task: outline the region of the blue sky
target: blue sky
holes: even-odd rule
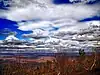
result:
[[[37,0],[29,0],[31,1],[28,3],[27,0],[23,0],[19,1],[19,4],[16,0],[14,3],[10,4],[4,5],[4,1],[6,1],[6,0],[2,0],[0,3],[0,40],[6,39],[4,38],[7,36],[3,35],[5,29],[8,29],[13,32],[17,32],[16,38],[17,36],[20,39],[25,39],[21,36],[24,34],[28,34],[32,33],[37,34],[35,32],[39,32],[37,31],[33,31],[37,29],[42,29],[43,31],[41,32],[45,35],[49,35],[51,32],[60,30],[60,26],[62,28],[63,23],[57,25],[56,23],[58,23],[63,19],[65,19],[61,22],[67,23],[64,21],[75,21],[75,24],[83,23],[91,21],[100,21],[100,0],[90,0],[84,3],[82,0],[50,0],[38,0],[35,2],[33,2]],[[37,6],[35,5],[33,4],[37,4]],[[83,4],[78,4],[81,3]],[[67,14],[65,13],[68,12]],[[68,25],[63,25],[66,26]],[[27,2],[28,4],[27,6]],[[11,0],[8,0],[9,1]],[[32,6],[33,5],[35,6]],[[33,9],[35,10],[32,10]],[[82,11],[84,12],[81,12]]]
[[[12,32],[17,32],[17,35],[16,36],[21,39],[23,39],[21,36],[22,34],[27,33],[31,33],[31,31],[23,31],[16,29],[19,28],[15,25],[17,25],[17,22],[6,19],[0,18],[0,30],[2,34],[0,34],[0,39],[2,40],[6,38],[8,36],[2,33],[8,33],[6,32],[2,32],[5,31],[7,29],[8,29]]]

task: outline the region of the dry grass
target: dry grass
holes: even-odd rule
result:
[[[40,61],[42,62],[32,62],[20,63],[19,61],[19,63],[15,61],[7,61],[0,64],[1,72],[0,72],[1,74],[0,75],[100,75],[98,74],[99,72],[98,70],[98,73],[96,73],[95,69],[100,69],[100,54],[96,54],[96,57],[95,54],[93,54],[90,56],[74,57],[67,57],[67,56],[63,54],[59,54],[55,56],[55,59],[49,60],[51,59],[47,60],[45,61],[47,62]],[[43,61],[45,59],[44,57]],[[18,60],[20,61],[19,58]],[[50,58],[49,56],[48,58]]]

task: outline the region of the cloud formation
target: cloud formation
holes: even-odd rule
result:
[[[79,20],[82,19],[89,17],[94,16],[98,14],[99,14],[100,9],[98,8],[99,4],[90,5],[82,4],[68,4],[56,5],[52,3],[52,0],[41,0],[43,1],[37,0],[28,0],[30,1],[22,0],[17,0],[19,1],[14,0],[14,1],[10,8],[4,12],[3,16],[8,19],[15,21],[30,20],[35,19],[50,20],[58,18],[71,18]]]
[[[50,20],[57,18],[62,18],[60,17],[65,18],[71,18],[79,20],[82,19],[89,17],[94,16],[98,14],[100,10],[100,9],[96,7],[99,7],[95,5],[90,6],[92,5],[88,6],[90,5],[77,5],[73,4],[75,5],[55,5],[51,7],[48,6],[47,8],[37,6],[33,5],[30,5],[23,8],[13,8],[11,9],[5,14],[6,18],[14,21],[28,20],[35,19]],[[43,15],[40,14],[45,14]]]
[[[66,47],[68,44],[66,43],[71,42],[71,44],[80,44],[78,43],[80,42],[71,40],[73,38],[91,38],[92,36],[87,37],[78,35],[75,34],[81,31],[80,30],[80,29],[84,29],[89,27],[91,23],[92,22],[94,22],[91,24],[99,24],[99,20],[98,22],[96,21],[84,22],[79,22],[79,20],[80,20],[94,16],[100,16],[100,10],[98,2],[97,4],[95,4],[89,5],[84,3],[80,3],[64,4],[59,5],[53,4],[52,0],[13,0],[13,4],[12,2],[11,7],[8,8],[8,10],[0,10],[0,17],[2,17],[11,20],[16,21],[18,24],[18,29],[24,31],[33,31],[33,33],[27,34],[22,35],[25,36],[29,38],[39,38],[46,37],[45,43],[46,42],[53,42],[58,43],[58,44],[63,46],[65,43]],[[70,0],[71,2],[78,1],[84,1],[82,0]],[[93,1],[95,0],[88,0],[88,2]],[[35,42],[41,41],[41,40],[39,40]],[[26,22],[23,22],[24,21]],[[74,36],[75,35],[77,36]],[[62,41],[64,42],[61,42]]]

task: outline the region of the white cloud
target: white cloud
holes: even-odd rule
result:
[[[34,43],[40,44],[38,43],[44,43],[44,39],[37,39],[39,40],[34,40]]]
[[[42,0],[44,1],[37,0],[33,0],[27,1],[31,3],[26,4],[28,3],[27,2],[26,0],[24,2],[23,0],[18,2],[15,1],[15,5],[11,5],[13,6],[9,8],[10,9],[5,12],[3,13],[5,13],[4,16],[8,19],[16,21],[27,20],[38,19],[47,20],[51,20],[57,18],[69,18],[73,19],[72,18],[77,20],[82,19],[93,16],[98,14],[100,10],[99,7],[98,3],[97,5],[93,5],[79,4],[74,4],[58,5],[54,5],[52,2],[52,0]],[[18,7],[20,6],[22,5],[22,7]]]
[[[14,0],[14,4],[12,4],[12,7],[8,8],[10,9],[5,11],[7,12],[2,11],[2,14],[0,16],[2,16],[8,19],[16,21],[29,20],[37,19],[41,19],[41,21],[35,22],[30,21],[26,22],[19,22],[18,25],[18,29],[25,31],[34,31],[37,33],[32,33],[37,35],[38,34],[37,31],[39,30],[35,31],[35,29],[44,29],[45,31],[43,32],[41,31],[43,35],[48,35],[54,33],[55,31],[50,32],[48,31],[54,29],[54,27],[60,28],[59,29],[59,30],[55,32],[71,32],[69,31],[74,32],[80,31],[78,30],[81,28],[87,27],[87,24],[77,22],[77,20],[83,19],[89,17],[93,16],[98,14],[100,10],[98,7],[98,5],[92,5],[78,4],[74,4],[58,5],[54,5],[51,0],[41,0],[43,1],[37,0],[29,0],[27,3],[27,0],[22,0],[18,1]]]
[[[95,37],[92,35],[74,35],[72,39],[76,39],[74,40],[78,39],[76,40],[82,40],[93,39]]]
[[[52,30],[53,28],[54,27],[61,28],[58,30],[62,31],[71,31],[71,30],[75,31],[79,28],[81,27],[85,27],[87,25],[83,26],[85,25],[77,25],[75,24],[80,24],[76,21],[78,20],[93,16],[98,15],[100,10],[98,6],[99,6],[98,4],[94,5],[78,4],[69,4],[63,5],[65,4],[61,5],[54,5],[52,2],[52,0],[41,0],[43,1],[37,0],[28,0],[30,1],[24,0],[17,0],[19,1],[14,0],[14,4],[10,5],[13,7],[8,8],[10,9],[5,11],[3,10],[0,15],[1,16],[11,20],[17,21],[28,20],[36,19],[40,19],[43,21],[35,22],[26,22],[18,23],[19,25],[18,29],[25,31],[29,31],[33,30],[37,28],[41,28],[46,30],[49,31],[47,30]],[[66,29],[67,27],[67,30]]]
[[[57,31],[62,32],[74,32],[78,31],[78,28],[76,26],[70,27],[68,29],[67,25],[66,27],[61,28]]]
[[[17,38],[13,35],[9,35],[5,40],[9,41],[18,40],[20,39]]]
[[[27,22],[24,24],[25,23],[20,24],[18,29],[25,31],[33,31],[33,33],[24,35],[30,38],[33,37],[41,37],[39,38],[46,37],[47,39],[47,35],[49,37],[55,37],[56,39],[60,37],[62,39],[67,39],[68,37],[72,37],[72,35],[69,36],[66,34],[70,33],[68,34],[73,33],[79,33],[80,31],[80,29],[86,29],[87,28],[92,24],[90,23],[98,25],[100,24],[99,21],[95,21],[83,22],[77,22],[73,20],[72,19],[72,23],[67,24],[63,25],[63,24],[64,20],[63,21],[59,20],[54,20],[56,21],[42,21],[44,22],[40,21],[35,23],[31,22]],[[52,27],[57,27],[60,29],[53,31],[51,31],[51,32],[48,30],[54,28]],[[64,32],[64,36],[62,36],[63,34]],[[61,34],[61,35],[58,34],[62,33]],[[62,25],[58,25],[61,24],[62,24]],[[60,36],[55,36],[58,35]],[[66,19],[65,21],[67,21]],[[68,20],[69,22],[69,19]],[[60,23],[57,23],[58,22]]]
[[[94,7],[92,6],[82,5],[76,6],[78,5],[65,5],[53,6],[55,7],[51,8],[50,7],[45,9],[40,7],[36,7],[32,5],[30,5],[24,8],[12,9],[10,10],[12,11],[8,11],[8,13],[6,15],[7,18],[11,20],[18,21],[24,20],[39,19],[43,19],[44,20],[56,18],[64,17],[77,19],[80,20],[78,19],[82,19],[96,15],[99,9],[99,8]]]
[[[63,18],[59,19],[53,21],[53,26],[56,27],[61,27],[65,26],[69,27],[75,25],[73,24],[77,23],[77,20],[73,19]]]
[[[48,21],[41,21],[33,22],[35,21],[23,22],[19,22],[18,25],[18,29],[25,31],[33,31],[35,29],[40,29],[47,30],[47,31],[51,30],[55,28],[57,28],[66,27],[64,26],[69,27],[76,26],[74,25],[78,22],[76,20],[70,19],[56,19],[58,20]]]
[[[48,35],[49,39],[45,40],[46,43],[47,42],[53,42],[53,41],[57,43],[59,42],[59,40],[62,40],[62,42],[60,41],[60,44],[64,45],[64,41],[67,43],[73,44],[72,43],[74,42],[71,40],[67,40],[63,40],[63,36],[61,35],[58,36],[62,38],[59,38],[59,39],[55,37],[56,38],[51,37],[56,33],[59,34],[59,32],[65,33],[70,32],[79,32],[81,28],[82,29],[87,28],[90,24],[92,22],[84,22],[82,23],[77,21],[79,20],[90,17],[97,15],[99,15],[100,13],[99,14],[100,9],[98,4],[94,5],[96,4],[91,5],[83,4],[70,4],[54,5],[52,2],[52,0],[28,0],[28,3],[27,0],[20,0],[18,3],[17,0],[14,0],[14,4],[11,5],[13,6],[8,9],[10,10],[0,10],[3,12],[0,12],[0,17],[4,17],[10,20],[17,21],[18,21],[18,29],[22,30],[23,31],[33,31],[33,33],[29,34],[24,34],[25,36],[32,37],[42,37],[46,36],[47,37]],[[54,31],[49,31],[55,28],[59,28],[58,30]],[[37,22],[31,21],[28,20],[32,20],[37,20],[35,19],[40,19],[40,21],[35,21]],[[91,24],[99,24],[99,22],[93,21],[95,22],[91,21],[94,22]],[[65,34],[64,37],[65,39],[69,37],[71,37]],[[78,38],[87,38],[84,36],[78,36]],[[40,40],[35,41],[37,42],[39,42],[44,41],[44,39]],[[79,44],[79,42],[75,41],[74,44]],[[21,22],[22,20],[26,20],[28,22]],[[90,37],[92,36],[88,37],[88,38],[92,38]],[[71,43],[69,42],[72,41]]]
[[[100,21],[90,21],[86,23],[89,25],[96,25],[100,26]]]
[[[71,38],[75,36],[72,36],[78,33],[80,33],[80,30],[84,31],[81,29],[88,29],[90,26],[92,22],[93,25],[100,25],[100,21],[90,21],[88,22],[81,22],[83,23],[78,22],[74,23],[74,26],[72,26],[68,27],[67,25],[63,27],[60,27],[59,30],[55,31],[52,32],[52,36],[56,38],[67,39],[71,39]],[[87,37],[83,36],[80,38],[85,38],[83,39],[87,38],[91,38],[90,34],[89,36],[90,37],[86,36]],[[77,38],[81,39],[78,37],[78,36],[77,34]],[[93,24],[93,23],[94,23],[95,24]],[[70,34],[71,34],[71,35],[70,36]]]
[[[19,7],[17,6],[21,7],[25,7],[27,5],[34,4],[32,3],[39,5],[41,5],[52,4],[52,0],[12,0],[10,5],[14,7]]]
[[[89,22],[73,22],[73,23],[66,25],[68,24],[60,26],[58,31],[55,32],[59,34],[59,32],[65,32],[63,33],[73,32],[71,33],[75,32],[79,32],[81,28],[82,29],[87,28],[90,24],[87,23]]]
[[[38,28],[44,29],[48,29],[48,28],[52,27],[53,24],[49,21],[41,21],[37,22],[25,22],[19,23],[19,28],[18,29],[25,31],[31,31]]]
[[[33,38],[41,38],[39,39],[44,38],[50,37],[49,36],[48,37],[49,33],[50,32],[39,29],[35,29],[34,28],[33,33],[27,34],[23,34],[24,37]]]

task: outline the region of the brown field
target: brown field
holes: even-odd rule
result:
[[[36,59],[34,57],[34,59],[21,56],[11,57],[0,57],[0,75],[100,75],[100,53],[95,53],[97,54],[93,53],[92,55],[76,56],[78,57],[74,56],[65,56],[67,55],[60,53],[62,54],[55,54],[55,56],[53,57],[47,56],[43,56]]]

